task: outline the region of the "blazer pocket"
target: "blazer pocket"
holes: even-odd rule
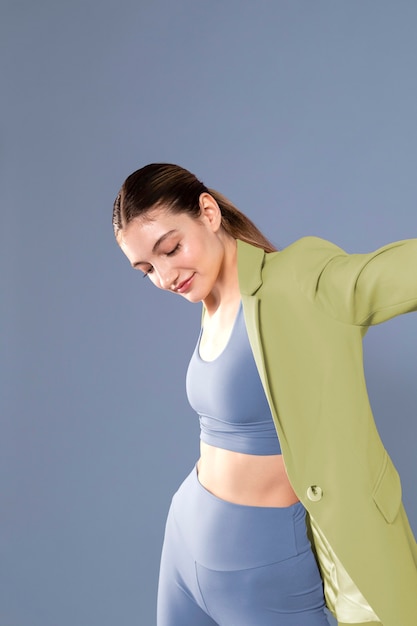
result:
[[[399,475],[387,453],[385,452],[382,468],[373,491],[373,498],[376,505],[388,523],[393,523],[398,513],[402,498],[402,492],[401,483]]]

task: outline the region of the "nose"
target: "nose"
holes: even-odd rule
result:
[[[163,271],[159,271],[159,281],[162,289],[170,290],[174,287],[177,277],[177,272],[171,268],[167,268]]]

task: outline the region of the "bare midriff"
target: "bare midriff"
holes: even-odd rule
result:
[[[235,452],[212,446],[201,441],[201,455],[197,464],[198,478],[203,487],[216,496],[224,500],[237,504],[252,506],[275,507],[286,507],[296,503],[298,499],[288,479],[282,455],[254,455]]]

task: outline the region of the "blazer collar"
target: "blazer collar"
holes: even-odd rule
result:
[[[237,240],[238,268],[238,273],[240,290],[243,295],[254,295],[262,284],[262,269],[264,262],[265,254],[264,250],[240,240]]]

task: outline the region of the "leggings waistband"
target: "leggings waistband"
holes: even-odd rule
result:
[[[307,537],[305,521],[305,509],[300,502],[288,507],[264,507],[241,505],[222,500],[205,489],[198,480],[197,471],[194,467],[173,498],[170,514],[188,550],[192,555],[194,560],[209,568],[226,570],[241,569],[260,566],[284,560],[310,549],[310,543]]]

